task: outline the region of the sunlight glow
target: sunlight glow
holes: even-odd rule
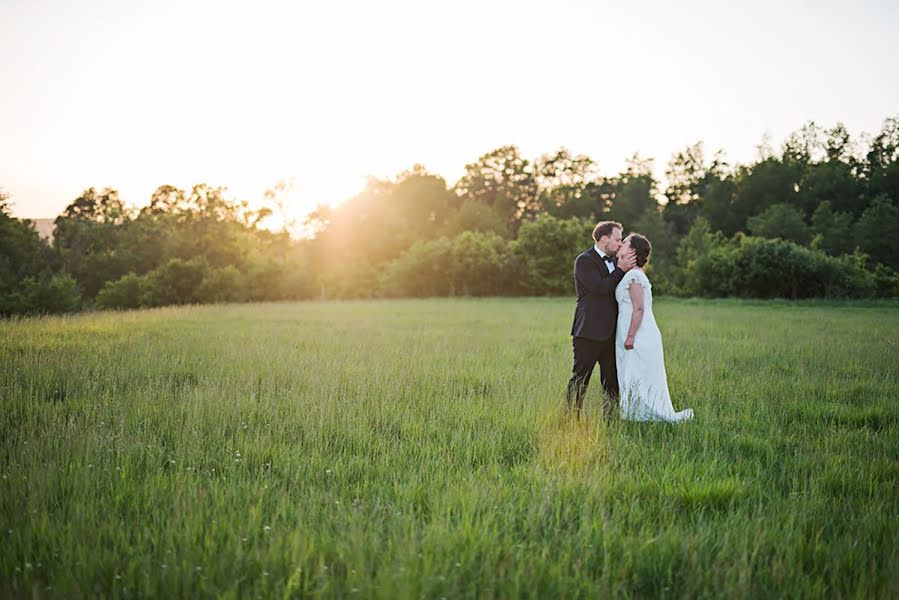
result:
[[[7,90],[0,99],[0,187],[12,195],[14,213],[27,217],[54,217],[86,187],[114,187],[131,206],[146,205],[153,190],[164,183],[184,188],[203,182],[228,188],[233,195],[260,206],[266,189],[287,178],[296,182],[287,203],[290,218],[300,218],[319,203],[337,203],[362,189],[368,176],[388,178],[420,162],[452,184],[477,157],[500,145],[517,144],[528,159],[563,146],[596,159],[603,174],[615,174],[634,151],[653,158],[659,178],[671,153],[702,139],[710,152],[723,147],[731,159],[745,162],[754,158],[756,143],[766,131],[776,142],[811,118],[829,127],[841,119],[852,132],[873,131],[899,106],[899,80],[887,78],[890,56],[899,55],[895,7],[840,4],[809,10],[772,1],[753,5],[752,10],[699,3],[566,1],[552,6],[530,2],[461,2],[425,5],[409,1],[306,3],[272,1],[256,3],[163,0],[151,3],[80,0],[64,3],[17,0],[0,3],[0,79]],[[839,32],[842,44],[819,43]],[[858,60],[851,48],[865,48],[865,60]]]

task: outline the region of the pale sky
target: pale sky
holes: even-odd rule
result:
[[[658,177],[673,152],[702,139],[708,155],[722,147],[733,161],[750,162],[764,133],[778,146],[786,135],[811,119],[828,128],[841,120],[853,135],[878,132],[884,118],[899,114],[899,2],[859,0],[855,2],[493,1],[489,0],[285,2],[40,0],[0,0],[0,188],[12,196],[14,214],[24,218],[54,217],[86,187],[114,187],[131,206],[144,206],[155,188],[165,183],[185,188],[200,182],[227,186],[232,195],[255,202],[281,178],[295,179],[290,211],[300,217],[318,202],[339,202],[362,188],[367,176],[391,177],[419,162],[453,183],[478,156],[504,144],[517,144],[529,160],[563,146],[596,159],[603,174],[616,174],[633,152],[655,158]]]

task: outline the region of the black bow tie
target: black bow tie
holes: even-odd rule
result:
[[[603,257],[602,257],[605,262],[614,263],[615,260],[614,257],[610,256],[605,256]]]

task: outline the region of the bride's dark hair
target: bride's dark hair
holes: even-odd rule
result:
[[[628,236],[631,248],[634,250],[636,262],[637,266],[642,267],[648,262],[652,249],[651,244],[647,238],[637,233],[633,233]]]

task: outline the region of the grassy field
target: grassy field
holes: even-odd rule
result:
[[[669,381],[676,409],[694,407],[696,420],[683,426],[604,422],[598,415],[599,380],[591,388],[587,418],[577,423],[563,414],[564,392],[571,365],[571,299],[462,299],[189,307],[0,322],[0,596],[75,597],[565,597],[627,596],[806,597],[884,597],[899,594],[899,310],[894,306],[833,305],[656,300],[656,313],[665,341]]]

